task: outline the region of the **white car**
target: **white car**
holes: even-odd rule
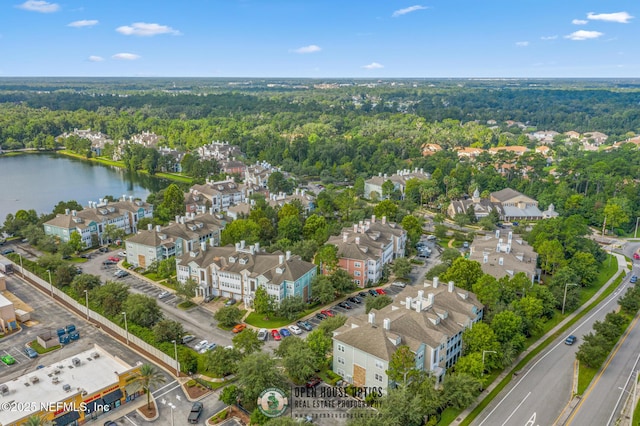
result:
[[[126,257],[126,251],[123,252],[123,251],[119,252],[118,251],[118,255],[122,257]]]
[[[263,341],[267,340],[268,336],[268,331],[265,329],[263,328],[258,331],[258,333],[257,338],[262,341]]]
[[[290,325],[288,328],[293,334],[298,335],[302,334],[302,331],[298,326],[294,325]]]
[[[209,343],[207,340],[202,340],[195,345],[194,348],[196,351],[200,351],[202,349],[207,347]]]
[[[161,291],[163,292],[159,293],[157,297],[160,299],[162,299],[166,297],[170,296],[171,293],[168,291]]]

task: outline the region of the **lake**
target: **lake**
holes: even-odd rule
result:
[[[88,201],[97,201],[108,194],[120,199],[124,195],[138,197],[145,199],[150,192],[154,192],[168,185],[166,180],[154,178],[112,167],[50,153],[40,153],[9,156],[0,156],[0,227],[7,214],[22,210],[34,209],[39,213],[50,213],[59,201],[75,200],[83,206],[88,205]]]

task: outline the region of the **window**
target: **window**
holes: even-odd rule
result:
[[[343,352],[345,352],[345,346],[341,344],[338,344],[337,347],[338,351]]]
[[[383,376],[379,374],[376,373],[374,376],[376,381],[382,382],[383,380]]]
[[[354,262],[354,267],[357,268],[361,268],[361,263],[359,262]]]
[[[358,276],[357,277],[361,276],[361,272],[359,271],[354,271],[354,276]]]
[[[345,363],[345,361],[343,357],[338,357],[338,364],[344,365]]]
[[[376,368],[382,369],[383,367],[383,363],[380,361],[376,360],[375,363]]]

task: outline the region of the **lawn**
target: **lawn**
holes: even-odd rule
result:
[[[38,354],[44,354],[55,350],[60,348],[62,346],[58,345],[57,345],[47,349],[43,348],[40,344],[37,343],[37,340],[33,340],[30,344],[30,347],[35,350]]]
[[[193,302],[189,300],[185,300],[177,304],[177,307],[184,310],[189,309],[197,305]]]
[[[255,327],[259,328],[263,328],[270,329],[279,328],[287,325],[293,322],[286,318],[276,317],[272,317],[266,320],[263,315],[252,312],[245,320],[246,323]]]
[[[153,272],[146,272],[142,274],[142,275],[156,282],[159,282],[164,279],[160,277],[157,273]]]
[[[585,366],[580,363],[579,366],[578,384],[577,393],[579,395],[583,395],[585,391],[599,370]]]

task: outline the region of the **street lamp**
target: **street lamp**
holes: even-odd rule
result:
[[[177,344],[176,340],[172,340],[172,342],[174,345],[174,350],[176,365],[176,376],[179,377],[179,367],[177,349]]]
[[[171,413],[171,426],[174,426],[174,407],[176,407],[172,404],[168,404],[170,405]]]
[[[565,310],[565,306],[567,293],[567,289],[569,285],[573,286],[577,286],[579,284],[571,283],[566,283],[565,285],[564,292],[562,308],[562,315],[564,315]]]
[[[127,347],[129,344],[129,337],[127,319],[126,312],[123,311],[122,314],[124,316],[124,320],[126,335],[126,339]]]
[[[52,299],[54,296],[53,285],[52,283],[51,272],[48,268],[46,271],[48,274],[50,286],[51,295]]]
[[[496,351],[488,350],[483,350],[482,355],[482,367],[483,367],[482,371],[482,375],[484,375],[484,373],[485,367],[484,369],[485,361],[485,354],[488,353],[492,353],[496,354],[497,353]]]
[[[86,309],[86,313],[87,321],[89,321],[89,307],[88,302],[89,304],[88,297],[88,290],[85,289],[84,291],[85,295]]]
[[[18,253],[20,260],[20,267],[22,276],[24,279],[24,275],[23,262],[21,253]]]

